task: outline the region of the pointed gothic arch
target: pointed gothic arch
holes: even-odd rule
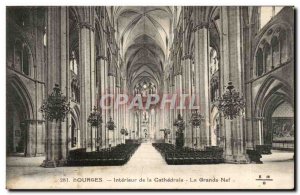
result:
[[[260,88],[254,101],[254,113],[255,119],[261,120],[256,125],[254,131],[259,131],[259,129],[262,129],[262,133],[261,138],[264,144],[268,144],[271,145],[273,141],[273,134],[272,115],[277,108],[284,102],[288,103],[294,109],[294,96],[293,91],[289,84],[282,80],[274,76],[269,76],[263,83]],[[259,133],[256,134],[259,135]]]

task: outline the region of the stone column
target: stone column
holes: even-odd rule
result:
[[[120,124],[121,126],[120,121],[121,123],[120,118],[120,113],[121,109],[119,105],[116,109],[115,107],[116,115],[116,125],[117,127],[115,131],[116,131],[116,145],[119,145],[120,143],[120,136],[121,138],[120,134],[121,136],[120,131],[121,127]],[[115,97],[119,96],[117,95],[120,94],[120,86],[118,85],[116,85],[116,93]],[[119,79],[118,77],[117,79]]]
[[[138,124],[139,134],[139,138],[142,138],[142,131],[143,133],[141,125],[142,117],[142,112],[140,109],[138,112],[139,117]]]
[[[184,58],[182,70],[183,80],[183,94],[187,94],[189,95],[187,99],[186,97],[186,102],[190,103],[189,102],[192,93],[191,89],[192,85],[191,64],[191,56],[187,55],[183,57]],[[190,106],[186,104],[185,105],[185,110],[183,110],[183,117],[186,125],[185,126],[185,146],[189,147],[193,147],[193,142],[192,144],[193,137],[192,126],[190,122],[191,112],[191,111],[188,107]]]
[[[99,103],[101,102],[101,98],[106,94],[107,90],[107,62],[105,56],[98,56],[100,65],[99,67],[100,71],[100,88]],[[107,134],[106,128],[107,118],[107,110],[101,107],[105,105],[100,105],[102,118],[103,122],[101,125],[101,148],[106,148],[107,146],[107,138],[106,140]]]
[[[96,92],[97,92],[95,101],[95,105],[100,113],[101,113],[100,102],[101,94],[102,90],[101,81],[101,59],[99,55],[97,56],[96,57],[96,65],[95,63],[96,69]],[[102,124],[99,124],[99,125],[96,130],[96,149],[101,147],[102,137]]]
[[[20,125],[20,128],[22,128],[22,131],[25,132],[26,139],[25,154],[26,157],[30,157],[35,156],[34,149],[34,143],[38,140],[34,139],[36,138],[34,121],[32,120],[27,120],[23,122],[23,125]]]
[[[91,77],[91,101],[91,110],[90,114],[93,110],[93,106],[97,106],[97,89],[96,76],[97,72],[96,65],[95,46],[95,41],[94,28],[93,23],[94,23],[93,19],[95,18],[93,10],[95,8],[90,8],[90,15],[92,18],[90,22],[91,24],[92,25],[88,27],[90,30],[90,55]],[[93,127],[91,130],[91,151],[96,151],[97,148],[96,147],[97,131],[97,127]]]
[[[48,7],[47,12],[47,62],[45,70],[46,80],[46,98],[53,92],[53,88],[56,84],[60,85],[60,86],[64,96],[65,94],[68,98],[68,90],[69,82],[68,75],[69,71],[68,60],[67,27],[68,14],[66,7]],[[54,121],[47,121],[46,128],[46,140],[47,144],[46,149],[46,159],[41,166],[47,167],[51,167],[62,166],[66,160],[67,154],[67,133],[68,129],[67,126],[68,122]]]
[[[136,131],[135,124],[135,112],[133,111],[131,111],[131,120],[130,118],[131,126],[130,124],[131,128],[131,139],[134,139],[136,137],[134,135]]]
[[[208,59],[209,53],[209,38],[208,23],[201,20],[201,10],[197,7],[195,10],[195,26],[194,30],[195,42],[195,74],[196,82],[195,93],[198,97],[198,104],[200,107],[199,112],[203,115],[204,119],[201,122],[200,130],[199,135],[200,138],[199,143],[199,148],[203,150],[205,146],[209,145],[210,114],[209,87],[209,69],[208,65],[209,65]]]
[[[113,114],[111,115],[113,115],[113,119],[115,123],[116,126],[114,130],[113,131],[113,138],[114,142],[113,146],[116,146],[117,144],[117,133],[118,129],[116,128],[118,128],[117,123],[118,122],[117,119],[117,110],[114,104],[114,101],[117,94],[116,81],[116,76],[114,76],[113,83],[113,92],[114,96],[113,103],[113,111],[112,109]]]
[[[34,33],[37,38],[34,42],[34,47],[36,48],[34,57],[36,62],[33,69],[34,72],[33,77],[37,80],[43,81],[44,82],[47,75],[44,74],[45,68],[45,61],[46,57],[44,54],[46,49],[44,46],[44,42],[43,40],[45,28],[46,8],[40,9],[42,8],[37,7],[32,10],[34,13],[33,18],[34,24],[34,28],[32,28],[32,33]],[[35,146],[34,150],[32,154],[25,154],[26,156],[29,155],[40,156],[45,154],[45,123],[42,114],[39,110],[45,97],[45,87],[44,83],[41,83],[35,82],[35,94],[33,100],[35,105],[39,105],[35,107],[35,112],[33,116],[35,120],[33,125],[36,136],[35,137]]]
[[[67,7],[62,7],[61,10],[61,31],[60,33],[61,41],[61,89],[63,94],[69,99],[70,93],[71,92],[70,85],[71,87],[70,80],[70,76],[69,55],[69,39],[66,32],[69,32],[68,26],[69,26],[68,22],[69,18],[68,9]],[[62,122],[61,132],[60,139],[60,144],[61,155],[60,166],[64,165],[67,158],[68,148],[68,141],[71,139],[68,139],[68,132],[69,128],[68,127],[71,123],[70,113],[69,113],[66,118],[64,122]]]
[[[176,127],[173,125],[175,120],[176,120],[177,116],[176,113],[176,109],[174,108],[175,109],[170,109],[171,117],[171,124],[170,124],[172,128],[171,133],[171,142],[172,144],[176,144],[176,135],[177,127]],[[177,95],[176,88],[177,90],[176,86],[177,88],[176,81],[176,71],[174,71],[172,75],[172,80],[171,91],[170,89],[171,93],[171,96],[175,95],[176,93]],[[175,66],[174,68],[176,70]],[[174,66],[176,65],[172,65]]]
[[[157,109],[161,116],[160,118],[163,118],[163,122],[161,126],[162,127],[158,129],[158,134],[160,138],[160,139],[164,140],[165,143],[168,143],[168,139],[165,139],[164,137],[164,133],[159,129],[171,129],[170,126],[170,113],[168,109],[164,108],[165,109],[160,109],[161,104],[157,107]],[[165,83],[162,91],[163,93],[158,92],[158,96],[159,95],[161,99],[163,95],[164,94],[169,94],[169,89],[168,89],[170,85],[168,77],[165,75],[164,76],[164,80],[163,78],[164,83]],[[163,73],[165,74],[167,73]],[[159,119],[158,121],[160,121]]]
[[[170,119],[171,123],[170,121],[171,130],[170,135],[171,133],[171,143],[174,144],[175,144],[176,140],[176,132],[177,130],[175,126],[173,125],[175,120],[175,117],[177,117],[176,114],[175,109],[170,109],[170,115],[171,115]],[[174,95],[176,93],[175,89],[176,91],[175,84],[175,78],[172,78],[172,83],[170,91],[171,91],[171,95]],[[175,77],[173,74],[172,77]]]
[[[114,95],[114,82],[115,78],[109,71],[108,73],[108,94]],[[109,146],[113,147],[115,143],[114,136],[114,131],[116,130],[108,130],[107,128],[108,138],[108,146]],[[115,123],[114,108],[112,100],[114,99],[110,99],[110,105],[112,105],[110,109],[108,111],[108,115],[107,122],[108,122],[110,118],[110,116]],[[108,65],[111,66],[111,64]],[[110,69],[109,66],[108,69]]]
[[[256,121],[258,132],[258,136],[257,145],[263,145],[264,143],[264,133],[263,131],[264,127],[263,129],[264,123],[263,125],[264,118],[262,117],[258,117],[254,119]],[[254,143],[256,143],[255,141]]]
[[[182,73],[182,69],[180,66],[180,70],[178,71],[178,75],[176,75],[176,81],[175,79],[176,83],[176,86],[175,91],[176,89],[175,93],[177,94],[177,100],[178,98],[177,104],[174,111],[175,111],[174,114],[175,120],[177,119],[178,115],[178,114],[182,114],[180,115],[183,116],[183,112],[182,109],[179,108],[179,105],[182,94],[182,83],[183,85],[182,76],[183,78]],[[184,137],[184,145],[185,143],[187,140],[186,141],[186,137]],[[178,65],[181,66],[182,66],[182,63],[181,63]],[[186,128],[183,133],[183,136],[184,134],[186,130]],[[188,121],[184,120],[185,123]],[[177,130],[178,130],[177,126],[176,129]],[[181,60],[179,61],[181,62]]]
[[[155,140],[161,140],[162,138],[161,132],[160,129],[166,128],[165,123],[166,118],[167,120],[167,115],[163,113],[163,110],[157,109],[156,110],[157,115],[156,122],[157,126],[158,126],[155,131]]]
[[[122,126],[122,121],[121,117],[122,113],[122,106],[118,106],[118,114],[117,112],[118,116],[118,142],[116,143],[121,144],[122,142],[122,136],[120,130],[121,132]],[[118,94],[122,93],[121,92],[121,88],[119,86],[118,90]]]
[[[127,129],[127,131],[129,130],[127,122],[128,120],[127,116],[128,116],[127,112],[128,112],[127,108],[127,104],[125,104],[123,105],[122,106],[121,118],[122,122],[122,128],[123,128]],[[127,94],[128,96],[126,89],[126,80],[125,78],[121,78],[122,82],[121,83],[121,91],[122,89],[121,93],[123,94]],[[129,137],[125,135],[124,136],[124,144],[126,140],[126,137]]]
[[[242,15],[244,19],[242,23],[244,24],[242,28],[242,36],[243,46],[242,44],[243,54],[242,63],[246,65],[244,65],[245,71],[244,70],[245,84],[245,92],[244,97],[246,101],[245,110],[245,118],[246,116],[245,125],[245,129],[246,135],[245,133],[246,148],[248,149],[252,149],[255,147],[254,142],[254,131],[253,120],[251,119],[253,110],[252,105],[252,101],[253,97],[252,92],[252,82],[247,82],[252,79],[253,68],[251,57],[252,56],[251,43],[254,36],[253,37],[251,28],[252,29],[254,24],[250,24],[253,22],[248,18],[252,14],[248,14],[252,8],[248,7],[242,7],[241,9],[241,15]],[[244,16],[247,15],[247,17]]]
[[[81,130],[81,139],[83,144],[82,146],[88,150],[86,151],[93,151],[93,145],[92,128],[87,122],[88,117],[92,110],[95,103],[95,70],[94,33],[94,12],[92,7],[82,7],[78,9],[82,16],[81,20],[79,24],[80,29],[79,34],[79,58],[80,90],[80,107],[81,114],[80,112]]]
[[[232,82],[237,91],[241,92],[241,95],[243,95],[243,91],[244,79],[243,74],[244,68],[242,64],[242,57],[241,44],[242,46],[241,31],[240,7],[221,7],[221,19],[222,23],[221,42],[221,58],[222,62],[221,69],[221,94],[223,94],[229,81],[233,81]],[[242,116],[238,116],[237,118],[232,120],[226,119],[222,120],[224,121],[223,131],[225,131],[225,161],[231,163],[246,163],[249,161],[247,157],[245,148],[244,131],[244,120]]]

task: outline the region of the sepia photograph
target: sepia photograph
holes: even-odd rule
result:
[[[295,6],[180,6],[176,5],[170,6],[33,6],[6,6],[5,21],[6,84],[5,97],[6,143],[6,190],[40,189],[55,190],[121,190],[295,190],[296,183],[295,158],[296,69],[294,55],[296,35],[295,30]]]

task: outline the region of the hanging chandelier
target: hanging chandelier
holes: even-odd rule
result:
[[[185,129],[184,125],[185,127],[185,123],[180,113],[179,113],[176,120],[174,121],[173,125],[177,127],[179,131],[183,131]]]
[[[164,128],[165,129],[160,129],[160,132],[161,130],[164,134],[164,136],[168,136],[166,135],[170,134],[170,129]]]
[[[164,134],[166,136],[170,134],[170,129],[165,129]]]
[[[127,136],[128,136],[128,130],[126,128],[122,128],[120,131],[121,134]]]
[[[64,121],[65,118],[67,114],[70,110],[70,103],[68,103],[67,97],[62,95],[61,89],[60,89],[58,84],[55,84],[55,88],[54,86],[53,91],[48,97],[47,100],[44,101],[40,109],[40,110],[43,114],[43,116],[46,120],[51,121],[55,120],[56,121]]]
[[[244,110],[245,103],[243,97],[240,97],[239,92],[235,90],[234,85],[233,87],[232,82],[229,82],[227,87],[227,91],[222,95],[222,98],[218,98],[218,102],[217,100],[218,105],[217,106],[220,111],[223,112],[225,118],[231,120],[236,118],[241,110]]]
[[[199,127],[201,125],[201,121],[205,118],[199,113],[198,114],[198,110],[194,110],[193,112],[192,110],[191,120],[190,118],[190,123],[191,123],[193,127]]]
[[[114,120],[113,122],[112,117],[110,117],[109,121],[108,121],[106,126],[108,129],[109,130],[114,130],[116,126],[115,125]]]
[[[93,111],[89,116],[87,122],[91,124],[92,127],[97,127],[103,122],[102,117],[99,111],[98,112],[96,106],[94,106]]]

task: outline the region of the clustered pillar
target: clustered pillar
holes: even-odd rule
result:
[[[223,25],[222,32],[221,42],[223,49],[221,53],[222,64],[221,69],[223,78],[221,84],[221,94],[223,94],[229,81],[231,81],[235,87],[238,92],[243,92],[243,82],[244,84],[242,73],[243,73],[241,44],[242,43],[241,34],[240,7],[221,7],[222,27]],[[241,114],[232,120],[224,119],[222,115],[223,121],[223,131],[225,131],[225,158],[226,162],[233,163],[246,163],[249,161],[247,157],[245,148],[244,147],[244,121]]]
[[[61,90],[64,95],[68,95],[68,91],[69,81],[67,78],[68,74],[67,73],[69,69],[67,65],[68,61],[67,52],[68,51],[64,49],[67,48],[66,36],[67,32],[67,7],[49,7],[47,13],[47,34],[49,35],[47,38],[47,51],[46,76],[46,92],[47,96],[51,94],[55,85],[58,84],[61,88]],[[67,157],[67,130],[68,118],[67,121],[56,120],[50,121],[46,121],[46,158],[42,165],[42,166],[47,167],[63,166]]]

